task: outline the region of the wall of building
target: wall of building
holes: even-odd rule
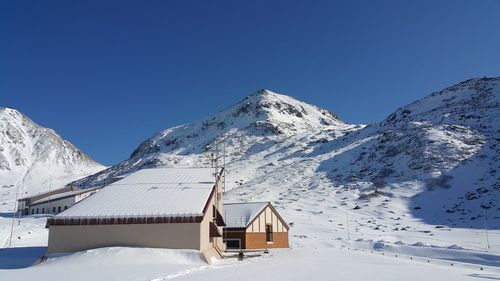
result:
[[[97,190],[93,190],[95,191],[91,191],[79,194],[75,196],[75,204],[84,199],[97,192]]]
[[[27,214],[56,214],[61,212],[77,203],[82,200],[97,192],[95,189],[91,191],[87,192],[60,199],[56,199],[49,202],[29,206]]]
[[[72,196],[64,199],[56,200],[40,204],[30,206],[28,210],[28,214],[56,214],[60,212],[59,207],[61,211],[63,211],[68,208],[75,204],[75,198],[76,197]],[[54,210],[55,207],[55,212]]]
[[[200,232],[201,230],[200,239],[200,247],[201,251],[203,251],[213,247],[216,247],[222,251],[226,249],[222,237],[210,237],[210,223],[214,221],[214,216],[213,207],[215,203],[214,197],[212,197],[208,205],[208,209],[201,223]],[[223,228],[218,226],[220,233],[223,233]],[[222,202],[217,202],[217,205],[222,206]]]
[[[239,239],[240,241],[240,246],[243,250],[245,248],[246,242],[246,234],[244,230],[242,231],[225,231],[223,236],[225,240],[226,239]]]
[[[23,215],[32,214],[30,213],[31,211],[27,209],[31,203],[38,200],[48,197],[52,195],[59,194],[65,192],[72,191],[75,189],[74,188],[70,186],[59,189],[53,190],[52,191],[36,195],[34,195],[30,197],[26,197],[18,200],[18,205],[17,210],[22,211]]]
[[[112,225],[66,225],[62,226],[50,225],[49,230],[48,253],[66,252],[71,252],[103,247],[118,246],[148,247],[155,248],[188,249],[202,250],[200,236],[200,223],[168,223],[164,224],[134,224]]]
[[[109,225],[53,225],[49,226],[49,234],[48,253],[67,252],[72,252],[102,247],[119,246],[147,247],[158,248],[185,249],[193,249],[202,251],[206,257],[214,256],[213,248],[216,247],[221,251],[225,250],[223,239],[222,237],[210,237],[210,223],[214,221],[214,217],[213,206],[216,205],[223,214],[222,185],[221,180],[218,187],[209,201],[207,209],[202,221],[199,223],[175,223],[153,224],[131,224]],[[220,192],[217,202],[215,201],[218,191]],[[223,228],[219,226],[220,234]]]
[[[288,248],[289,246],[288,231],[286,227],[283,222],[279,219],[275,212],[268,205],[254,221],[252,224],[247,227],[245,235],[245,243],[243,244],[245,249],[256,249],[279,248]],[[273,233],[273,242],[266,242],[266,225],[271,225]]]
[[[269,206],[268,205],[262,213],[256,218],[252,224],[247,227],[247,232],[265,232],[265,228],[266,224],[271,224],[272,226],[273,232],[286,232],[288,231],[285,226]]]
[[[289,248],[288,232],[273,232],[273,242],[266,242],[266,233],[247,232],[245,235],[245,249],[259,249],[282,248]]]

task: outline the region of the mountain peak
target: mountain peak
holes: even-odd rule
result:
[[[303,122],[310,123],[318,123],[325,125],[342,124],[343,122],[333,113],[325,109],[306,103],[295,98],[266,89],[261,89],[244,98],[241,102],[220,113],[229,114],[233,117],[238,118],[274,121],[289,123]]]
[[[228,162],[234,160],[252,156],[258,149],[290,145],[294,140],[314,138],[319,135],[324,135],[330,138],[337,138],[361,127],[353,125],[346,124],[339,120],[336,115],[325,109],[267,89],[260,89],[247,96],[237,103],[209,117],[190,123],[163,130],[141,143],[132,153],[129,159],[100,173],[73,183],[76,186],[104,185],[112,176],[147,167],[167,167],[171,165],[181,166],[208,165],[207,158],[223,139]],[[325,136],[320,142],[327,141]]]
[[[12,116],[18,115],[16,116],[25,116],[21,112],[13,108],[9,107],[0,107],[0,114],[8,114]]]
[[[7,107],[0,107],[0,177],[3,183],[8,185],[25,184],[30,193],[44,187],[52,178],[54,185],[62,185],[73,180],[102,170],[104,167],[82,152],[70,143],[59,136],[54,130],[40,126],[18,110]]]
[[[282,102],[286,102],[286,101],[291,99],[293,100],[297,100],[287,95],[280,94],[271,90],[262,88],[245,97],[242,101],[243,102],[250,100],[254,101],[275,100],[281,100]]]
[[[163,130],[145,141],[132,153],[131,158],[138,158],[157,153],[168,153],[172,155],[198,154],[206,152],[217,140],[226,138],[239,139],[239,151],[261,142],[265,143],[274,139],[279,140],[290,137],[314,134],[327,130],[337,130],[343,132],[351,129],[352,125],[346,124],[339,120],[337,116],[329,111],[298,100],[294,98],[265,89],[259,89],[236,104],[207,118],[187,124]]]
[[[261,89],[260,89],[254,92],[252,95],[261,95],[272,94],[276,94],[276,93],[268,89],[263,88]]]
[[[280,94],[274,91],[267,89],[263,88],[254,92],[245,98],[246,99],[257,98],[264,99],[272,97],[277,98],[290,98],[290,97],[286,95]]]

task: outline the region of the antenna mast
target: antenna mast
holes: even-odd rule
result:
[[[222,176],[224,176],[223,185],[223,192],[225,192],[225,184],[226,168],[226,141],[224,137],[223,144],[223,166],[224,170],[223,171],[224,175]]]
[[[217,209],[218,209],[218,205],[219,189],[218,182],[217,182],[219,170],[219,159],[218,161],[219,155],[218,142],[218,138],[216,138],[215,141],[215,155],[214,159],[215,163],[215,174],[214,172],[215,180],[215,197],[214,202]],[[215,217],[215,212],[214,215]]]

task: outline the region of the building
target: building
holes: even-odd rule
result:
[[[248,203],[230,203],[224,204],[225,217],[224,220],[226,224],[223,235],[226,243],[227,249],[258,249],[281,248],[289,248],[289,237],[288,233],[289,227],[273,206],[268,202],[250,202]]]
[[[140,170],[103,188],[100,192],[69,209],[47,220],[49,231],[48,252],[70,252],[102,247],[119,246],[183,249],[193,249],[201,251],[209,262],[214,258],[221,258],[225,248],[222,238],[223,219],[221,213],[223,209],[222,198],[224,176],[222,168],[217,171],[213,168],[163,168]]]
[[[56,194],[34,201],[27,207],[28,211],[28,214],[57,214],[67,209],[86,198],[95,193],[99,191],[99,188],[92,188],[88,189],[78,189],[64,192]]]
[[[78,189],[70,186],[62,188],[25,197],[18,199],[18,205],[17,210],[24,215],[33,214],[56,214],[69,208],[82,200],[98,191],[100,188]]]

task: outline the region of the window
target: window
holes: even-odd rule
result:
[[[236,249],[240,250],[241,248],[241,239],[237,238],[228,238],[230,239],[225,239],[227,249]]]
[[[64,210],[68,209],[68,206],[66,206],[65,205]]]
[[[58,207],[58,212],[61,212],[61,206]]]
[[[56,207],[54,205],[53,209],[53,213],[56,213]]]
[[[33,215],[35,211],[35,209],[32,209],[31,212]]]
[[[42,208],[42,213],[44,213],[44,208]]]
[[[36,214],[39,214],[39,208],[36,209]]]
[[[273,242],[273,238],[272,225],[268,224],[267,224],[265,228],[266,232],[266,242]]]

